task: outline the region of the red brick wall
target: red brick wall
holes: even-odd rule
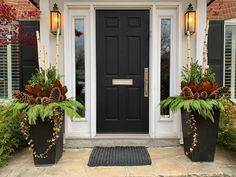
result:
[[[207,12],[208,19],[213,20],[224,20],[234,18],[236,18],[236,0],[215,0],[215,1],[211,3],[208,7]]]
[[[31,3],[27,0],[5,0],[9,5],[13,5],[17,10],[17,20],[38,20],[38,17],[31,17],[33,16],[29,17],[28,15],[25,15],[29,13],[27,12],[31,12],[37,10],[37,8]]]

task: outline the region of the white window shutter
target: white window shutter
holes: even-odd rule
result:
[[[7,47],[5,46],[0,46],[0,99],[3,99],[8,98],[8,75],[7,58]]]
[[[236,80],[235,82],[236,76],[235,78],[236,74],[236,26],[226,26],[225,41],[225,79],[224,77],[225,86],[230,87],[229,92],[227,96],[231,99],[234,100],[236,100]]]

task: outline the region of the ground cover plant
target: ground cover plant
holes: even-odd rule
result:
[[[225,112],[222,114],[219,125],[219,130],[218,143],[223,146],[231,150],[236,152],[236,104],[230,101],[231,100],[224,99],[223,102],[225,108]]]
[[[12,115],[6,116],[2,116],[1,113],[8,109],[9,107],[5,105],[0,105],[0,162],[0,166],[4,165],[9,158],[12,153],[18,150],[23,147],[25,147],[26,143],[24,139],[23,135],[20,130],[19,120],[18,116],[10,116]]]

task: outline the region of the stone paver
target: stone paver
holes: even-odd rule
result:
[[[49,166],[34,167],[31,152],[26,149],[14,155],[12,159],[9,162],[7,166],[0,168],[0,177],[172,177],[170,176],[177,177],[215,177],[219,176],[226,177],[236,177],[236,154],[227,151],[221,148],[217,149],[215,160],[213,163],[195,163],[188,159],[183,153],[183,147],[168,147],[166,148],[148,148],[150,154],[152,159],[152,165],[148,166],[110,167],[88,167],[87,164],[91,149],[86,148],[82,149],[70,150],[71,149],[66,150],[58,164]]]

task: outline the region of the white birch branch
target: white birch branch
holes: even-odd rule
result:
[[[209,68],[208,61],[208,39],[209,25],[209,20],[207,20],[207,22],[205,32],[204,49],[203,47],[203,65],[202,70],[203,68],[203,73],[205,73],[205,71]]]
[[[45,76],[45,80],[47,80],[46,70],[48,69],[48,63],[47,58],[48,60],[47,55],[47,51],[46,46],[43,46],[44,58],[44,70],[45,74],[44,72]]]
[[[41,59],[41,55],[40,42],[40,38],[39,31],[36,31],[37,47],[38,58],[39,70],[42,66]]]

